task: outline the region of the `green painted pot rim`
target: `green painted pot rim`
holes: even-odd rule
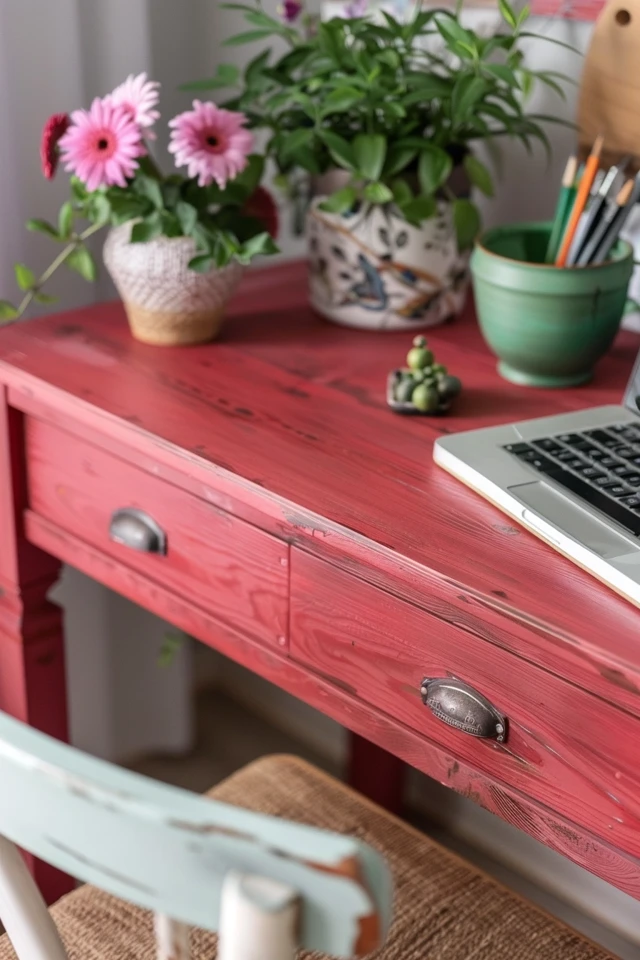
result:
[[[476,240],[475,249],[497,260],[533,271],[553,271],[556,275],[579,272],[589,272],[594,273],[600,270],[611,269],[612,264],[622,264],[629,260],[633,261],[634,249],[630,243],[619,237],[614,250],[620,249],[620,253],[610,259],[598,264],[577,265],[558,267],[553,264],[549,264],[524,261],[496,253],[487,245],[487,241],[493,236],[502,235],[519,235],[523,233],[543,232],[548,233],[552,226],[552,222],[528,222],[489,228]]]

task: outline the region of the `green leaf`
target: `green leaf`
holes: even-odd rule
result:
[[[135,180],[135,189],[140,195],[149,199],[158,210],[163,208],[163,200],[161,188],[159,182],[149,176],[138,174]]]
[[[394,49],[387,49],[381,51],[378,55],[378,61],[388,66],[393,70],[395,70],[399,68],[401,64],[400,54]]]
[[[393,182],[392,187],[394,199],[397,205],[401,207],[413,201],[414,197],[411,188],[406,180],[399,178]]]
[[[316,104],[313,98],[309,96],[302,91],[298,90],[293,90],[285,94],[285,102],[288,100],[299,105],[301,108],[310,118],[315,120],[316,116]]]
[[[265,161],[264,156],[254,154],[249,156],[247,165],[243,171],[237,176],[233,182],[234,186],[241,187],[246,193],[248,197],[255,192],[261,181],[264,173]]]
[[[61,239],[55,227],[45,220],[35,218],[37,219],[29,219],[26,224],[27,230],[34,232],[38,232],[57,240]]]
[[[234,86],[238,82],[240,71],[237,66],[229,64],[220,64],[214,77],[206,79],[190,82],[182,85],[178,88],[183,91],[206,91]]]
[[[0,300],[0,320],[10,320],[15,319],[19,315],[16,307],[8,301],[4,300]]]
[[[518,22],[515,12],[507,0],[498,0],[498,4],[501,15],[505,21],[512,29],[516,29]]]
[[[167,210],[162,210],[160,213],[160,217],[162,232],[163,235],[169,238],[173,238],[183,236],[184,231],[176,214]]]
[[[58,298],[55,296],[39,292],[39,293],[34,294],[34,300],[39,303],[44,304],[51,304],[57,302]]]
[[[565,101],[566,99],[566,92],[553,78],[551,74],[543,72],[538,72],[532,75],[552,90]]]
[[[153,215],[147,219],[133,225],[130,240],[131,243],[142,243],[147,242],[161,235],[162,231],[162,225],[160,215]]]
[[[314,174],[318,174],[322,173],[319,157],[316,151],[308,147],[303,147],[298,150],[295,157],[295,161],[298,166],[309,173]]]
[[[534,78],[531,72],[527,70],[523,70],[519,72],[521,78],[520,85],[525,99],[528,98],[533,88],[534,82]]]
[[[14,270],[17,284],[21,290],[26,291],[32,289],[35,284],[36,280],[35,276],[32,270],[22,263],[15,264]]]
[[[399,102],[393,101],[383,101],[379,104],[379,108],[386,117],[390,117],[396,119],[402,119],[407,116],[407,112],[403,106]]]
[[[452,86],[451,82],[440,80],[442,79],[434,76],[428,78],[430,82],[425,83],[402,97],[402,104],[406,107],[415,104],[426,104],[433,99],[444,99],[451,96]]]
[[[257,84],[262,83],[264,70],[268,66],[271,55],[271,50],[267,49],[254,58],[249,64],[245,71],[245,82],[248,87],[252,87]]]
[[[449,43],[456,42],[464,44],[468,46],[475,46],[475,38],[473,34],[460,25],[453,15],[443,15],[434,20],[437,29],[445,40]]]
[[[367,184],[364,190],[364,196],[367,201],[376,205],[389,203],[393,198],[393,192],[386,184],[379,182],[372,182]]]
[[[191,235],[198,219],[198,212],[195,207],[190,204],[180,200],[176,205],[175,212],[182,230],[185,236]]]
[[[278,253],[278,248],[273,239],[268,233],[264,232],[251,238],[244,243],[241,251],[237,258],[240,263],[247,265],[257,256]]]
[[[389,148],[384,167],[384,171],[385,177],[391,177],[404,170],[411,164],[417,155],[419,149],[408,147],[399,147],[396,143]]]
[[[406,220],[413,224],[418,225],[435,214],[437,208],[435,199],[432,197],[418,197],[400,205],[400,209]]]
[[[284,24],[279,21],[275,20],[263,12],[255,10],[251,10],[245,14],[245,21],[254,26],[267,30],[272,33],[281,34],[286,33],[286,28]]]
[[[301,147],[309,146],[313,141],[316,133],[312,127],[302,127],[286,135],[282,149],[282,156],[285,158],[293,157]]]
[[[58,223],[60,238],[66,240],[71,236],[74,218],[74,211],[71,202],[67,201],[62,206],[59,213]]]
[[[96,224],[107,224],[111,218],[111,203],[107,196],[103,193],[96,192],[91,197],[89,201],[89,215],[91,220]]]
[[[353,147],[356,168],[359,173],[368,180],[377,181],[383,169],[387,151],[387,138],[380,134],[360,134],[354,138]]]
[[[191,259],[188,264],[188,268],[198,273],[207,273],[215,266],[213,257],[209,253],[197,256]]]
[[[533,33],[534,32],[526,31],[519,34],[519,38],[528,38],[551,43],[559,46],[576,54],[582,58],[584,55],[581,50],[567,43],[549,35]]]
[[[355,155],[352,145],[346,140],[340,136],[329,130],[319,129],[318,135],[328,148],[335,162],[341,167],[354,172],[356,165]]]
[[[75,201],[80,204],[83,204],[87,198],[88,194],[85,184],[77,177],[74,175],[70,177],[70,184],[72,196]]]
[[[436,97],[443,97],[450,94],[452,84],[450,79],[427,73],[409,73],[405,79],[408,86],[417,91],[423,91],[425,98]]]
[[[169,632],[164,636],[157,662],[157,665],[162,668],[166,668],[172,665],[177,654],[183,645],[186,635]]]
[[[458,198],[453,203],[453,219],[457,237],[458,247],[462,251],[472,246],[479,232],[481,223],[478,211],[474,204],[469,200],[462,198]]]
[[[480,77],[468,75],[464,75],[456,82],[452,95],[452,102],[451,106],[453,122],[458,124],[465,119],[471,111],[474,106],[484,95],[489,89],[489,85],[486,80]]]
[[[84,246],[77,246],[70,254],[65,262],[69,268],[79,273],[83,278],[89,282],[95,281],[97,274],[97,267],[94,259],[89,250]]]
[[[143,216],[150,212],[151,204],[145,198],[124,195],[120,196],[114,196],[110,197],[111,213],[111,223],[115,226],[120,225]]]
[[[268,29],[255,29],[257,30],[248,31],[238,34],[226,39],[223,44],[225,46],[238,46],[248,44],[272,36],[272,31]]]
[[[428,196],[433,194],[448,180],[452,167],[451,157],[442,149],[427,142],[420,156],[418,172],[420,185],[424,194]]]
[[[529,18],[531,10],[530,11],[530,6],[526,4],[520,11],[517,17],[517,26],[518,28]]]
[[[494,196],[494,189],[491,174],[485,165],[472,154],[470,153],[465,156],[463,163],[464,168],[472,184],[478,188],[482,193],[489,197]]]
[[[349,186],[335,192],[324,201],[318,204],[323,211],[336,214],[341,214],[351,210],[357,198],[357,193],[354,187]]]
[[[511,68],[504,64],[484,64],[482,69],[508,84],[510,87],[517,88],[520,86],[516,74]]]
[[[340,87],[329,94],[323,104],[320,115],[326,117],[332,114],[346,112],[352,107],[363,100],[364,96],[363,92],[353,87]]]

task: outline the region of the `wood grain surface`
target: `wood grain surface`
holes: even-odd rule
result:
[[[292,557],[290,655],[328,680],[433,741],[483,772],[552,808],[640,859],[640,770],[638,766],[640,720],[516,656],[494,648],[404,602],[297,550]],[[423,678],[460,678],[484,696],[508,719],[507,743],[478,739],[447,726],[425,707],[419,694]]]
[[[27,451],[30,497],[0,498],[0,521],[10,534],[0,542],[0,577],[14,597],[21,591],[21,558],[29,550],[29,572],[51,556],[73,564],[346,724],[350,729],[487,807],[639,898],[638,839],[637,767],[640,745],[633,736],[640,714],[640,651],[638,611],[432,464],[432,443],[444,433],[620,401],[640,340],[622,332],[587,388],[558,391],[531,390],[500,381],[472,313],[428,335],[437,358],[463,379],[464,392],[447,418],[398,418],[385,407],[386,372],[402,363],[412,336],[356,332],[323,323],[306,305],[306,277],[301,264],[250,272],[229,313],[221,342],[196,348],[152,348],[131,339],[121,305],[109,304],[10,326],[0,332],[0,376],[9,404],[7,419],[21,427],[6,440],[2,475],[24,467],[23,414],[31,418]],[[491,697],[517,717],[512,752],[472,747],[431,721],[411,690],[423,652],[421,630],[431,623],[433,669],[473,672]],[[167,577],[155,575],[145,557],[137,564],[104,541],[108,512],[131,488],[140,506],[174,524],[180,548]],[[331,625],[332,593],[317,583],[326,610],[319,612],[308,595],[310,576],[303,571],[293,622],[297,641],[313,668],[286,659],[287,628],[282,631],[281,576],[272,561],[289,548],[331,563],[339,614],[325,650],[321,620]],[[250,576],[267,586],[256,618],[256,592],[241,585],[242,546],[249,531],[268,547],[248,551]],[[366,624],[370,642],[345,650],[342,641],[365,594],[367,599],[358,625]],[[227,606],[208,597],[205,566],[220,584],[227,565],[233,567]],[[208,525],[243,533],[227,540],[219,561],[208,553]],[[361,670],[372,681],[386,675],[378,703],[356,674]],[[606,719],[590,747],[582,723],[592,732],[599,710]],[[411,625],[412,637],[394,631],[394,610]],[[346,574],[356,579],[352,597],[343,593]],[[550,710],[548,725],[540,727],[540,703]],[[399,642],[395,662],[387,646],[390,635]],[[234,619],[231,596],[242,611]],[[52,478],[70,493],[55,492]],[[258,552],[268,561],[261,571]]]
[[[256,643],[185,599],[163,590],[140,574],[115,561],[34,514],[26,513],[26,529],[30,540],[125,596],[170,621],[183,630],[336,720],[350,730],[458,792],[636,898],[640,900],[640,861],[635,856],[622,853],[607,837],[603,840],[555,811],[553,806],[545,806],[460,758],[458,753],[396,721],[358,697],[351,691],[270,647]],[[378,791],[374,770],[368,779]]]
[[[286,645],[288,609],[288,545],[224,511],[122,461],[87,442],[81,441],[64,431],[30,418],[26,421],[27,492],[30,509],[89,542],[113,558],[147,575],[152,580],[188,596],[206,608],[215,610],[219,618],[265,642],[282,647]],[[143,553],[112,541],[108,535],[112,515],[121,508],[137,508],[151,516],[167,535],[167,556]]]
[[[523,530],[514,528],[502,514],[433,465],[431,446],[439,432],[459,430],[620,400],[639,343],[637,335],[621,334],[590,387],[565,391],[537,391],[508,384],[499,378],[471,315],[432,333],[430,340],[438,358],[463,378],[465,390],[456,409],[446,419],[401,419],[387,411],[384,396],[386,371],[402,359],[410,338],[403,334],[375,335],[329,326],[305,306],[306,282],[302,269],[288,266],[251,274],[230,313],[223,341],[195,349],[155,349],[132,341],[120,305],[111,304],[10,327],[0,332],[0,377],[8,384],[11,403],[85,435],[118,455],[288,539],[305,545],[414,600],[449,620],[459,618],[494,643],[515,647],[530,658],[640,713],[640,645],[637,640],[637,611]]]

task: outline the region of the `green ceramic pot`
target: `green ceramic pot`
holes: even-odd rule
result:
[[[618,241],[606,263],[584,267],[557,268],[543,263],[551,228],[551,223],[529,223],[490,229],[479,239],[471,259],[476,306],[480,327],[489,346],[499,359],[498,370],[505,379],[523,385],[543,387],[565,387],[585,383],[592,377],[594,364],[610,347],[621,322],[634,265],[632,247],[625,241]]]

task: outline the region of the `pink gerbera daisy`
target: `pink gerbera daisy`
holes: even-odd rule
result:
[[[159,101],[159,82],[147,80],[147,74],[143,72],[137,76],[131,75],[121,84],[112,93],[108,98],[113,105],[121,104],[130,109],[137,124],[142,127],[150,127],[160,118],[160,113],[155,108]]]
[[[145,149],[141,139],[141,130],[127,107],[113,104],[108,98],[103,100],[96,98],[89,110],[79,110],[72,113],[70,127],[59,143],[66,169],[76,174],[85,184],[88,190],[92,191],[102,186],[126,186],[127,178],[132,177],[138,166],[136,158],[144,154]]]
[[[214,180],[223,190],[228,180],[235,178],[247,166],[247,158],[253,146],[253,135],[243,128],[247,118],[244,114],[220,109],[213,103],[194,100],[192,110],[184,112],[170,121],[169,125],[172,129],[169,150],[174,154],[177,167],[186,166],[190,177],[197,178],[200,186],[209,186]]]

